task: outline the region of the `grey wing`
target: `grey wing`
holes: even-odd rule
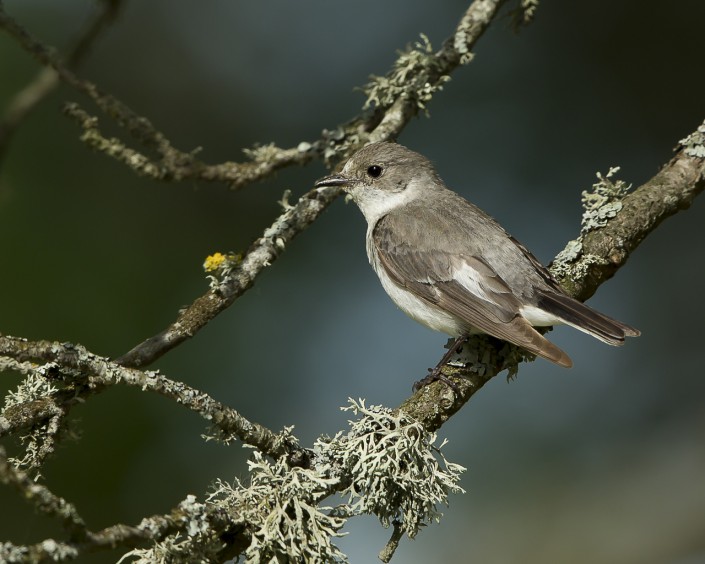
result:
[[[520,302],[497,273],[479,257],[462,254],[452,254],[438,248],[429,248],[428,243],[421,248],[411,248],[400,234],[392,214],[382,218],[374,228],[372,235],[379,264],[396,284],[412,292],[419,298],[461,320],[468,330],[474,329],[512,343],[563,366],[572,366],[568,356],[539,333],[520,315]],[[396,236],[391,236],[390,231],[394,231]]]
[[[641,331],[608,316],[565,294],[548,270],[520,243],[510,235],[510,240],[516,245],[533,265],[536,271],[543,279],[547,287],[537,290],[537,307],[561,320],[565,323],[585,332],[610,345],[623,345],[626,336],[639,336]]]

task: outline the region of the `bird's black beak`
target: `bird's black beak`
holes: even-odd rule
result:
[[[353,183],[350,179],[340,174],[334,174],[322,178],[317,181],[314,186],[317,188],[324,187],[344,187],[348,186]]]

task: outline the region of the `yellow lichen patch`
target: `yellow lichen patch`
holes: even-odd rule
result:
[[[222,266],[227,259],[225,255],[219,252],[217,252],[208,256],[203,263],[203,267],[206,272],[211,272],[215,271]]]

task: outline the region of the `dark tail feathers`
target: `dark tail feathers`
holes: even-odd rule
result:
[[[641,331],[605,315],[566,295],[550,292],[539,295],[538,307],[560,318],[564,323],[591,335],[610,345],[622,345],[626,337],[639,336]]]

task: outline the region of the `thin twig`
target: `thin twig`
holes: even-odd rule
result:
[[[53,68],[45,67],[40,70],[33,79],[10,100],[0,123],[0,161],[5,154],[13,135],[17,128],[38,104],[58,86],[59,80],[58,74]],[[104,0],[99,3],[102,7],[86,26],[73,47],[69,51],[67,58],[67,67],[74,68],[80,64],[90,51],[93,44],[98,38],[103,30],[116,19],[122,0]]]
[[[59,59],[54,50],[36,39],[6,13],[0,2],[0,27],[16,40],[18,44],[45,66],[54,70],[65,83],[88,96],[103,112],[112,118],[136,140],[148,150],[156,153],[156,159],[133,149],[129,149],[120,141],[103,137],[97,128],[97,118],[90,116],[73,103],[66,112],[84,128],[83,138],[88,144],[117,158],[138,172],[158,180],[177,180],[194,179],[228,182],[233,188],[238,188],[269,175],[283,166],[306,163],[316,156],[316,146],[312,144],[302,144],[292,149],[281,149],[269,147],[265,159],[259,159],[241,164],[230,162],[214,165],[209,165],[195,158],[196,151],[184,152],[173,147],[167,137],[146,118],[139,115],[115,97],[102,91],[93,83],[79,77]]]
[[[64,526],[74,538],[84,538],[86,533],[86,527],[84,522],[73,505],[50,491],[47,487],[37,483],[24,472],[17,469],[8,461],[4,450],[0,445],[0,482],[12,486],[22,493],[23,497],[32,503],[37,511],[48,516],[61,519]]]
[[[17,470],[8,462],[0,446],[0,481],[12,485],[43,514],[62,519],[71,533],[67,541],[56,541],[50,538],[33,545],[17,545],[7,542],[0,543],[0,562],[52,562],[76,559],[82,554],[118,547],[133,548],[147,541],[157,542],[172,534],[183,533],[187,535],[195,523],[200,527],[208,527],[214,537],[223,537],[221,544],[227,540],[234,544],[233,539],[243,527],[224,510],[215,506],[198,503],[193,496],[189,496],[166,514],[145,517],[135,526],[117,524],[96,532],[88,531],[73,506],[44,487],[33,482],[24,473]]]
[[[423,77],[424,87],[432,91],[439,89],[453,71],[463,64],[469,63],[472,59],[472,50],[475,45],[496,15],[505,0],[474,0],[464,14],[453,34],[446,39],[441,49],[431,57],[426,57],[415,70],[416,74]],[[368,141],[373,142],[396,138],[407,124],[424,106],[420,105],[416,92],[406,92],[396,97],[388,106],[375,113],[380,119]],[[407,83],[413,84],[411,76]]]

